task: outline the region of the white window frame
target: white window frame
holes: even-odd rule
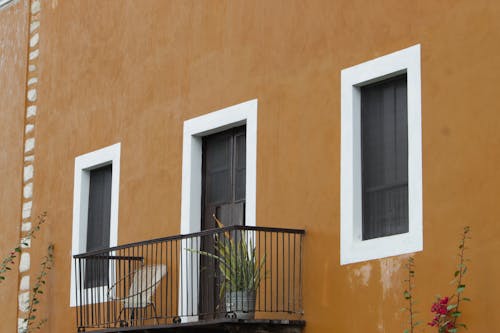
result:
[[[257,98],[197,117],[184,121],[183,144],[181,214],[181,234],[188,234],[201,231],[202,168],[202,137],[222,131],[246,124],[246,187],[245,210],[245,224],[249,226],[256,226],[256,203],[257,129]],[[196,321],[198,316],[185,316],[189,313],[196,313],[197,309],[188,308],[189,304],[197,306],[198,302],[197,288],[188,291],[188,286],[198,286],[198,275],[191,271],[192,268],[199,273],[199,262],[190,255],[187,255],[186,251],[182,251],[182,262],[186,263],[180,272],[180,284],[179,311],[183,321]],[[187,243],[189,241],[183,241],[182,249],[192,248],[195,246]],[[198,262],[190,262],[194,259]]]
[[[420,61],[420,44],[368,61],[341,71],[341,238],[340,260],[342,265],[352,263],[421,251],[423,247],[422,200],[422,159],[421,130],[421,84]],[[409,232],[402,234],[388,236],[367,240],[362,240],[362,193],[361,166],[360,87],[405,73],[407,77],[408,125],[408,184],[409,206]]]
[[[11,5],[18,2],[18,0],[0,0],[0,10],[6,8]]]
[[[89,195],[90,175],[90,171],[97,168],[107,165],[112,165],[111,203],[110,220],[110,238],[109,243],[111,248],[117,245],[118,231],[119,182],[120,176],[120,162],[121,144],[118,143],[80,156],[75,157],[74,184],[73,219],[72,242],[72,256],[86,252]],[[91,299],[91,294],[100,295],[100,302],[107,302],[107,287],[102,287],[84,289],[82,299],[78,299],[78,305],[85,305],[87,299]],[[77,285],[76,276],[80,276],[79,268],[75,266],[73,259],[71,257],[71,277],[70,306],[73,307],[77,305]],[[110,284],[114,284],[114,265],[110,265]],[[95,297],[93,301],[95,304]]]

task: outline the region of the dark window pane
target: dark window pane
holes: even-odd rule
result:
[[[204,145],[204,158],[206,174],[205,173],[206,191],[204,194],[206,195],[206,201],[213,204],[218,203],[222,203],[230,200],[231,194],[231,186],[232,150],[232,138],[230,134],[226,133],[222,133],[217,135],[213,135],[205,138]]]
[[[95,250],[109,248],[110,230],[111,190],[112,174],[112,165],[108,165],[103,167],[90,171],[89,200],[87,230],[87,252]],[[89,288],[103,286],[108,284],[109,274],[109,265],[107,260],[96,258],[89,258],[86,263],[85,278],[85,288]]]
[[[235,190],[234,199],[235,201],[244,200],[246,193],[246,133],[242,132],[235,136],[235,179],[234,192]]]
[[[361,116],[362,162],[363,240],[408,232],[408,139],[407,116],[407,93],[406,74],[367,86],[361,88]]]

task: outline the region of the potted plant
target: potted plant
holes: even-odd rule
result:
[[[255,310],[256,292],[258,289],[265,270],[266,255],[265,254],[259,259],[257,258],[256,247],[251,237],[250,238],[244,230],[232,236],[229,231],[214,234],[214,253],[210,253],[205,251],[189,250],[211,258],[215,260],[222,277],[220,293],[221,298],[225,303],[227,316],[242,319],[253,319]],[[219,228],[223,228],[224,226],[214,215],[214,218]]]

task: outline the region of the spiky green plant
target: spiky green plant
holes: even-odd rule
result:
[[[215,253],[193,249],[187,249],[188,251],[200,254],[213,259],[217,262],[220,273],[221,272],[223,279],[220,292],[221,296],[227,291],[256,291],[259,287],[261,281],[265,273],[266,253],[259,259],[257,258],[256,247],[251,238],[247,241],[247,234],[244,230],[236,237],[232,237],[230,232],[226,231],[220,234],[216,233],[214,236],[214,243]],[[214,218],[219,228],[223,228],[224,226],[214,215]]]

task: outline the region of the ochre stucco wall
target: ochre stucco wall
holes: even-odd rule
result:
[[[500,2],[491,1],[259,1],[51,1],[43,1],[40,34],[40,77],[37,126],[37,171],[35,182],[34,212],[48,210],[50,218],[38,245],[52,240],[56,247],[56,263],[48,284],[49,293],[45,302],[51,309],[45,332],[75,332],[74,309],[69,307],[69,297],[74,157],[117,142],[122,143],[119,222],[119,244],[180,233],[182,130],[184,120],[248,100],[258,98],[257,225],[306,228],[304,255],[304,307],[307,333],[332,332],[398,332],[403,330],[402,302],[403,256],[344,266],[339,265],[340,163],[340,69],[419,43],[422,49],[422,87],[424,251],[417,254],[417,294],[424,322],[431,318],[428,312],[434,294],[449,292],[459,234],[464,224],[472,225],[471,261],[467,292],[474,302],[463,307],[464,319],[474,331],[489,331],[493,326],[500,271],[494,260],[500,253],[499,188],[500,104],[497,99],[500,43]]]
[[[0,258],[4,257],[18,243],[21,221],[21,203],[24,117],[27,45],[27,1],[20,1],[0,11],[0,154]],[[17,265],[14,269],[6,274],[6,280],[0,284],[0,312],[2,316],[0,323],[0,332],[16,332],[17,322],[17,309],[18,277]]]

